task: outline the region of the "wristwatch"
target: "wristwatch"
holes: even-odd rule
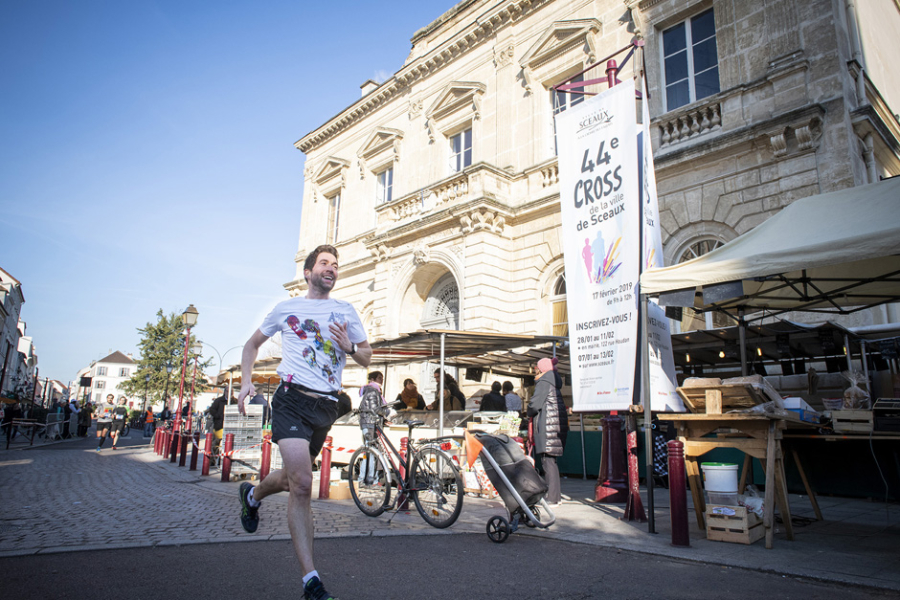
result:
[[[352,356],[356,354],[358,350],[357,344],[355,343],[351,343],[351,348],[348,354]]]

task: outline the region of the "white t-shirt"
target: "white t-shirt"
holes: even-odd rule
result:
[[[342,371],[346,362],[346,355],[331,338],[329,327],[330,323],[347,323],[349,340],[357,344],[366,341],[366,333],[355,309],[350,303],[336,299],[314,300],[303,297],[297,297],[282,302],[275,306],[260,327],[260,332],[269,337],[280,331],[282,335],[282,361],[276,371],[285,380],[289,380],[313,390],[325,392],[336,391],[341,388]]]

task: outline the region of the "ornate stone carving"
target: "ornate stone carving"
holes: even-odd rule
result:
[[[424,108],[424,101],[418,98],[409,99],[408,114],[409,120],[412,120],[418,117],[422,112]]]
[[[365,159],[359,156],[358,161],[359,173],[359,177],[361,180],[365,178],[365,170],[366,172],[365,163]]]
[[[466,234],[482,230],[487,230],[497,234],[501,234],[505,225],[505,217],[487,209],[482,208],[460,217],[461,232]]]
[[[369,249],[376,263],[381,262],[387,260],[390,256],[390,248],[389,248],[383,244],[379,244],[374,246]]]
[[[510,43],[501,47],[494,46],[493,51],[493,55],[495,66],[498,69],[508,66],[514,61],[514,52],[515,48],[514,44]]]
[[[785,155],[787,152],[787,144],[785,131],[783,130],[770,136],[770,143],[773,150],[773,155],[777,157]]]
[[[430,251],[429,247],[423,244],[420,244],[414,249],[413,254],[413,263],[418,266],[421,266],[428,263],[430,260]]]

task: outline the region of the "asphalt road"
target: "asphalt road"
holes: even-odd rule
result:
[[[712,566],[564,542],[514,535],[502,545],[490,542],[486,535],[467,535],[336,538],[316,540],[317,566],[330,591],[341,599],[407,599],[426,600],[476,598],[503,600],[616,598],[621,599],[773,600],[790,598],[859,600],[897,597],[897,593],[792,578],[748,570]],[[17,599],[163,600],[292,599],[301,598],[299,566],[288,541],[207,544],[36,555],[0,559],[0,586],[4,598]]]

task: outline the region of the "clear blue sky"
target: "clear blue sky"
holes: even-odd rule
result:
[[[301,211],[304,157],[292,144],[360,97],[359,87],[367,78],[382,80],[400,68],[409,51],[412,34],[451,7],[454,0],[397,0],[387,3],[360,2],[242,1],[8,0],[0,4],[0,266],[21,281],[26,302],[22,314],[38,351],[40,376],[69,382],[79,369],[115,350],[137,353],[138,328],[155,319],[156,310],[181,313],[191,302],[201,311],[195,334],[222,351],[245,342],[274,303],[287,297],[282,285],[293,278]],[[238,349],[227,355],[225,363],[239,362]]]

